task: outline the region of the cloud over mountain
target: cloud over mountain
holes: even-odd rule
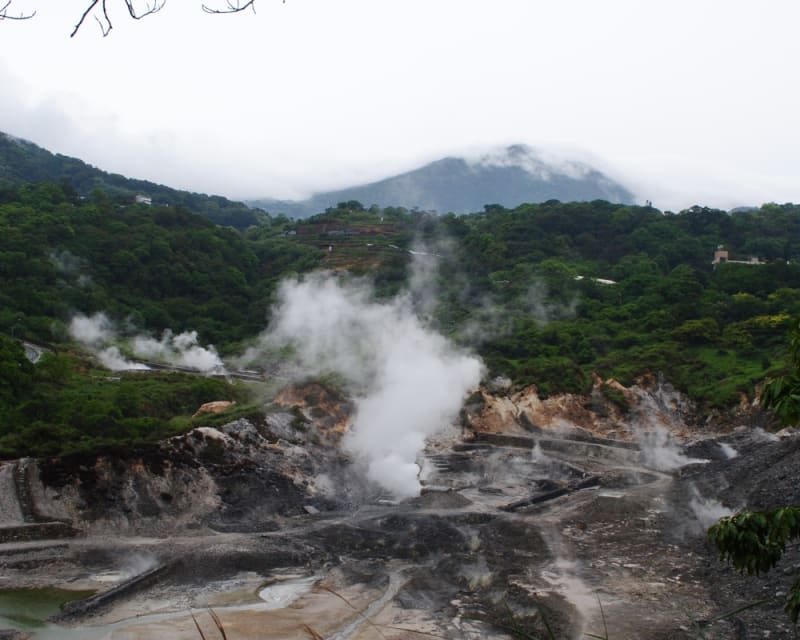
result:
[[[304,201],[255,200],[250,203],[274,213],[284,213],[293,217],[303,217],[317,213],[342,201],[356,200],[365,205],[398,206],[445,212],[463,213],[480,211],[487,203],[513,207],[525,202],[541,202],[553,199],[564,201],[588,201],[599,199],[626,203],[634,201],[634,195],[625,187],[586,163],[553,157],[542,151],[523,145],[513,145],[471,157],[447,157],[414,170],[369,184],[317,194]]]

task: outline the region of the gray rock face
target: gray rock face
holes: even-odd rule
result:
[[[14,461],[0,465],[0,523],[6,525],[23,523],[24,519],[17,495],[17,491],[14,477],[15,465]]]
[[[286,412],[280,412],[268,415],[265,419],[265,423],[268,430],[276,437],[294,443],[303,441],[302,435],[294,428],[293,423],[296,418],[292,413]]]
[[[357,498],[363,489],[361,480],[346,483],[353,488],[348,498],[343,491],[335,501],[326,496],[342,477],[356,474],[335,444],[338,434],[328,429],[329,416],[321,411],[316,419],[299,407],[287,412],[275,407],[256,421],[239,419],[217,428],[202,427],[158,443],[97,454],[71,456],[49,461],[29,461],[26,486],[37,521],[61,521],[74,523],[87,534],[158,535],[189,531],[261,531],[277,528],[284,519],[306,513],[304,505],[324,512]],[[8,498],[6,511],[12,516],[16,501]],[[0,468],[0,491],[7,479]],[[12,485],[5,493],[13,497]]]
[[[222,426],[221,431],[226,434],[246,445],[253,446],[258,446],[264,443],[264,438],[250,421],[245,419],[240,419]]]

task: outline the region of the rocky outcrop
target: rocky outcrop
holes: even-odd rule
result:
[[[346,432],[352,422],[354,405],[339,392],[331,388],[315,382],[294,386],[288,386],[281,391],[274,400],[274,404],[291,412],[294,419],[294,425],[301,430],[306,426],[312,427],[315,434],[325,438],[333,444]]]
[[[354,474],[337,444],[351,420],[352,406],[337,392],[317,382],[285,388],[259,415],[232,421],[219,428],[204,426],[161,442],[52,459],[26,461],[25,509],[36,513],[38,521],[72,522],[86,534],[165,535],[179,531],[262,531],[277,528],[283,518],[305,513],[310,509],[324,511],[339,507],[347,497],[339,490],[335,502],[328,497],[344,475]],[[8,477],[6,485],[12,482],[11,467],[0,478]],[[221,406],[215,404],[207,410],[212,413]],[[359,482],[347,482],[348,486],[359,487]]]
[[[303,513],[325,511],[357,503],[369,490],[338,444],[352,422],[353,406],[341,392],[318,382],[286,387],[258,416],[235,420],[221,427],[199,427],[186,434],[157,443],[47,460],[31,460],[0,471],[0,480],[10,486],[25,476],[19,501],[3,508],[23,522],[69,522],[88,534],[110,532],[125,535],[165,535],[178,531],[263,531],[279,527],[285,518]],[[561,438],[586,442],[602,439],[632,446],[646,433],[660,429],[685,440],[727,427],[722,419],[704,420],[686,397],[659,378],[651,377],[627,388],[612,380],[595,379],[590,394],[540,397],[535,386],[515,390],[510,385],[492,384],[474,393],[466,402],[461,418],[465,437],[479,433],[486,442],[487,434],[545,441]]]
[[[626,387],[613,379],[603,380],[595,376],[591,391],[588,395],[564,394],[541,398],[535,385],[516,390],[483,388],[471,398],[462,415],[464,424],[475,431],[521,435],[546,432],[575,437],[581,434],[623,441],[634,441],[643,433],[659,429],[665,429],[679,438],[690,438],[729,431],[744,420],[751,421],[760,414],[756,405],[744,404],[727,413],[701,414],[696,405],[659,376],[642,377],[634,386]]]
[[[33,495],[34,485],[31,481],[36,462],[28,457],[19,460],[3,463],[0,467],[0,543],[14,543],[69,538],[79,533],[69,522],[48,516],[39,511]]]
[[[223,400],[221,401],[214,401],[205,403],[199,407],[199,408],[193,415],[193,417],[198,417],[207,414],[220,414],[236,404],[236,401],[227,401]]]

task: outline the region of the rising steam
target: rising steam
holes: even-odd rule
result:
[[[380,302],[374,300],[370,286],[363,282],[340,280],[330,274],[314,274],[302,280],[286,280],[280,288],[271,326],[262,339],[262,346],[270,349],[292,344],[297,361],[305,373],[335,372],[344,377],[355,394],[356,410],[353,427],[346,437],[345,446],[364,466],[367,477],[400,498],[418,495],[420,490],[417,456],[424,447],[425,439],[451,423],[457,415],[465,393],[479,383],[483,367],[479,359],[456,349],[442,336],[428,329],[416,314],[410,296],[406,295]]]
[[[733,515],[734,511],[713,498],[708,498],[701,494],[701,493],[695,485],[689,485],[689,501],[688,506],[693,517],[685,524],[688,533],[701,534],[706,532],[708,528],[715,524],[719,519]]]
[[[689,457],[683,453],[679,444],[671,435],[666,427],[659,425],[651,431],[638,433],[639,444],[642,454],[643,462],[649,467],[662,471],[672,471],[690,464],[707,463],[708,460]]]
[[[206,372],[222,368],[223,364],[213,345],[203,347],[199,345],[197,331],[190,331],[175,335],[168,328],[159,340],[140,334],[134,336],[127,341],[130,352],[136,357],[149,359]],[[116,343],[122,341],[115,325],[106,314],[99,312],[89,316],[78,314],[71,319],[69,326],[69,332],[72,337],[93,351],[103,365],[113,371],[150,369],[147,365],[140,362],[133,361],[125,357]]]
[[[139,357],[156,359],[175,365],[195,369],[201,371],[211,371],[222,367],[223,363],[212,344],[207,347],[200,346],[198,342],[198,335],[196,331],[188,331],[176,335],[168,329],[163,332],[162,337],[158,340],[148,336],[139,335],[134,337],[131,342],[132,351]]]
[[[133,362],[127,359],[116,345],[111,344],[116,338],[116,330],[110,319],[104,313],[100,312],[90,316],[79,314],[74,316],[71,320],[68,328],[71,336],[93,351],[96,356],[103,366],[112,371],[135,370],[148,370],[148,366],[141,363]]]

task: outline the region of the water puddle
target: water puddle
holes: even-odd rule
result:
[[[101,640],[112,636],[114,632],[135,625],[157,624],[187,617],[198,605],[201,612],[214,601],[216,611],[255,611],[276,610],[286,608],[313,589],[319,577],[294,574],[272,578],[270,583],[265,585],[263,576],[247,574],[235,579],[207,585],[208,592],[188,608],[181,607],[156,613],[137,613],[109,623],[92,626],[69,627],[50,623],[48,619],[59,612],[64,603],[92,596],[94,591],[65,590],[56,588],[0,590],[0,628],[11,628],[31,633],[36,640]],[[125,572],[107,571],[92,574],[93,581],[115,583],[125,579]]]
[[[45,625],[47,619],[60,611],[62,605],[71,601],[86,598],[94,594],[92,590],[69,590],[48,587],[44,588],[0,589],[0,628],[8,621],[10,626],[28,629],[34,629]]]
[[[288,606],[297,599],[311,590],[318,579],[313,577],[293,577],[278,581],[261,589],[258,594],[259,598],[266,604],[266,608],[270,610],[284,608]]]

